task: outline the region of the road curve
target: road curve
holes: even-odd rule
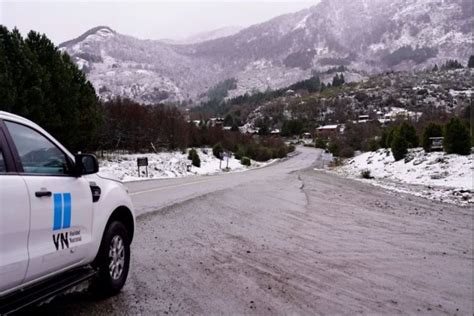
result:
[[[89,292],[72,294],[57,298],[37,311],[55,315],[128,314],[259,314],[426,314],[471,315],[473,311],[473,259],[472,236],[473,224],[472,209],[443,204],[410,196],[397,194],[310,168],[321,153],[316,150],[301,147],[299,155],[277,164],[257,170],[225,175],[132,183],[128,185],[139,214],[136,235],[132,248],[132,266],[127,284],[120,295],[104,300],[96,300]]]
[[[137,215],[141,215],[150,212],[194,198],[217,191],[231,189],[240,185],[253,182],[257,179],[270,179],[290,173],[299,170],[311,167],[320,156],[321,151],[307,148],[301,147],[296,154],[291,159],[287,159],[262,168],[233,173],[208,176],[199,176],[170,179],[163,179],[128,182],[126,185],[131,196]]]

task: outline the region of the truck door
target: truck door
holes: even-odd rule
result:
[[[28,236],[30,221],[30,210],[28,193],[26,185],[23,179],[14,172],[14,164],[7,146],[5,137],[2,131],[2,122],[0,119],[0,293],[19,285],[23,282],[27,270],[28,262]]]
[[[21,163],[22,170],[21,174],[27,186],[31,203],[31,223],[28,241],[29,261],[25,282],[44,276],[56,273],[82,263],[87,255],[87,251],[91,241],[92,215],[92,195],[89,183],[84,177],[76,177],[72,175],[72,165],[69,157],[51,140],[33,128],[16,123],[5,121],[8,130],[15,146],[18,159]]]

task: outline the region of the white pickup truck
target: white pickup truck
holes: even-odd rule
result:
[[[41,301],[89,278],[93,279],[95,287],[103,295],[113,295],[119,292],[125,283],[129,271],[130,245],[134,234],[135,218],[131,201],[124,186],[120,182],[98,176],[98,161],[93,155],[73,155],[49,134],[33,122],[19,116],[0,111],[0,315]]]

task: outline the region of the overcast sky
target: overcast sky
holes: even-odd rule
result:
[[[10,1],[0,0],[0,24],[4,25],[11,29],[16,26],[24,35],[31,29],[45,34],[56,44],[76,37],[93,27],[100,25],[106,25],[120,33],[130,35],[144,39],[180,39],[198,33],[215,29],[226,26],[247,26],[265,21],[271,18],[285,13],[294,12],[315,4],[320,0],[271,1],[267,0],[254,1],[250,0],[230,1],[223,0],[205,1],[192,0],[182,1],[161,0],[135,1],[77,1],[72,0],[54,1]]]

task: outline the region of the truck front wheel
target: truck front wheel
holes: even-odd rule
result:
[[[98,279],[96,285],[99,294],[103,296],[111,296],[120,292],[126,281],[128,275],[130,260],[130,242],[126,228],[121,222],[115,221],[108,225],[104,234],[99,251],[98,255],[93,265],[98,269]]]

